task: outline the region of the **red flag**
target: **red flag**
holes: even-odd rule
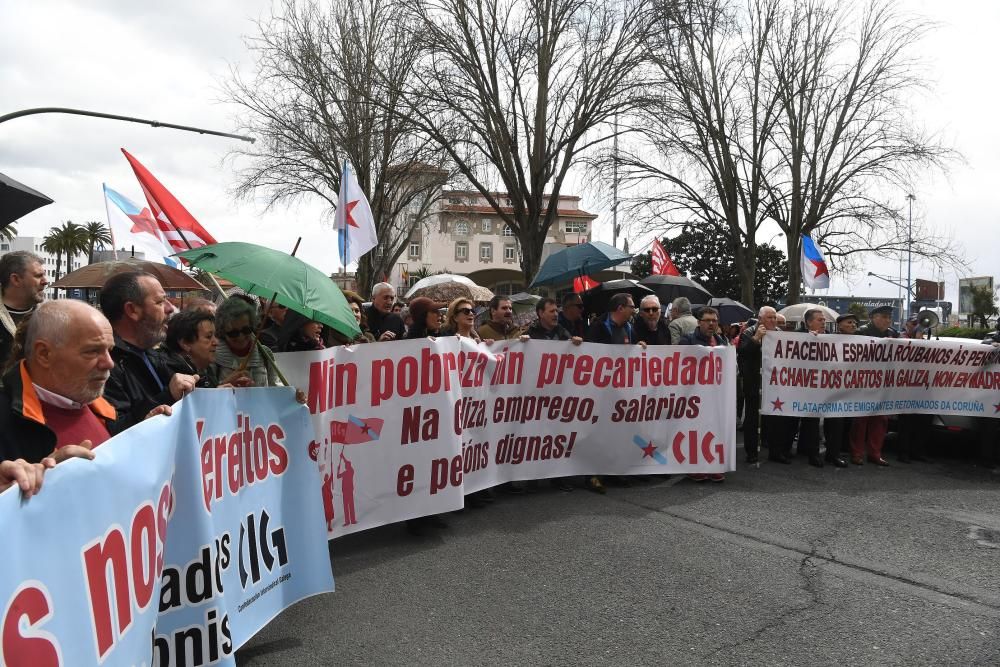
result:
[[[139,181],[162,235],[176,251],[188,250],[188,244],[193,248],[216,243],[216,241],[166,188],[135,158],[123,148],[121,150],[132,167]]]
[[[679,276],[681,275],[658,240],[654,238],[651,250],[652,274],[656,275],[666,275]]]
[[[601,283],[594,280],[588,276],[574,278],[573,287],[575,293],[579,293],[599,286]]]

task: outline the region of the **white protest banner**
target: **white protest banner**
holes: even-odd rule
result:
[[[930,413],[995,417],[1000,415],[1000,349],[970,339],[967,343],[916,339],[882,339],[852,335],[769,332],[762,342],[762,414],[788,416],[830,416],[839,417],[917,413]]]
[[[729,347],[573,345],[569,342],[499,341],[488,347],[465,338],[445,338],[337,347],[318,352],[280,354],[278,361],[292,384],[307,391],[317,438],[310,451],[321,466],[328,525],[331,538],[405,519],[462,508],[464,495],[508,481],[590,474],[720,473],[735,470],[735,351]]]
[[[16,486],[0,495],[0,518],[5,530],[5,548],[0,551],[0,632],[0,665],[189,665],[234,664],[233,653],[281,610],[299,599],[334,588],[324,534],[318,475],[306,452],[312,431],[303,407],[294,402],[291,389],[198,390],[176,405],[172,418],[158,417],[139,424],[96,448],[94,461],[72,459],[47,472],[43,491],[24,502]]]

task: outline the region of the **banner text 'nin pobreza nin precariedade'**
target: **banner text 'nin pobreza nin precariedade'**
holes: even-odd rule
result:
[[[464,495],[509,481],[596,474],[714,473],[735,470],[735,350],[729,347],[604,345],[541,341],[498,341],[489,346],[458,337],[339,347],[315,352],[278,355],[278,361],[292,384],[306,390],[317,436],[310,453],[320,464],[327,524],[332,537],[407,519],[461,508]]]

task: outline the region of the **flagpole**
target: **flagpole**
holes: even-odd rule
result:
[[[109,231],[112,237],[112,250],[115,260],[118,261],[118,253],[116,247],[116,242],[114,236],[114,231],[111,219],[110,218],[110,211],[108,205],[108,201],[106,184],[102,182],[102,191],[104,195],[107,222]]]
[[[169,217],[163,214],[163,217],[166,218],[171,227],[179,234],[182,240],[189,250],[194,249],[183,232]],[[209,277],[214,287],[223,301],[228,296],[223,289],[213,274],[209,272],[205,272]]]

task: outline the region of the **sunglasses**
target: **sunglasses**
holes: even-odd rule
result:
[[[473,309],[468,307],[464,307],[456,310],[456,314],[461,315],[470,315],[474,313]]]
[[[225,336],[228,338],[237,338],[241,336],[247,336],[253,334],[253,330],[250,326],[245,326],[240,329],[235,329],[225,332]]]
[[[651,313],[660,311],[660,307],[647,307],[642,309],[643,312]]]

